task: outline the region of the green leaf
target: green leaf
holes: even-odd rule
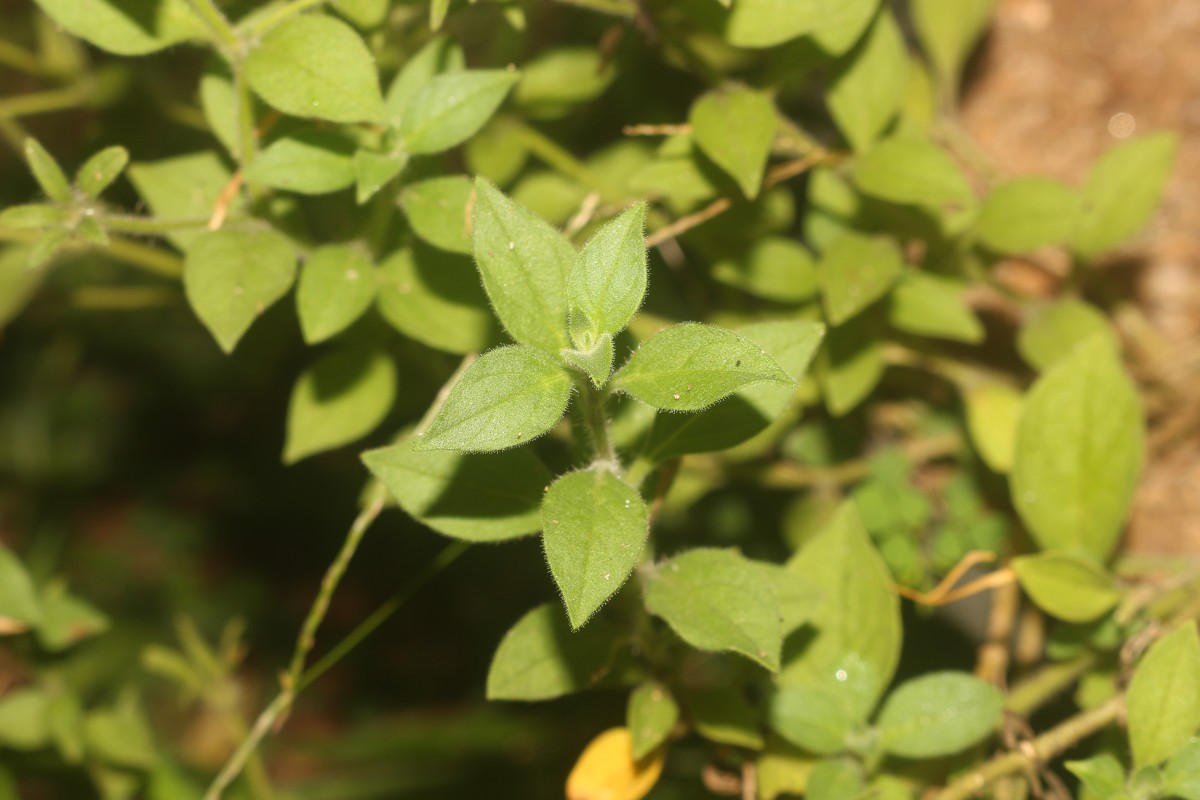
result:
[[[416,451],[411,440],[393,446],[363,453],[362,459],[372,473],[385,484],[405,512],[430,528],[449,537],[476,542],[503,541],[528,535],[541,530],[540,504],[553,476],[529,447],[488,454],[464,454],[446,451]]]
[[[283,463],[292,464],[306,457],[356,440],[371,432],[386,416],[395,399],[397,388],[397,373],[393,360],[383,352],[361,349],[345,349],[324,355],[302,374],[293,389],[289,405]]]
[[[69,203],[75,198],[67,177],[57,162],[38,141],[28,137],[23,145],[26,159],[34,178],[50,200],[59,203]]]
[[[23,248],[0,249],[0,333],[8,322],[20,313],[33,296],[40,284],[44,273],[41,269],[29,267],[29,251]]]
[[[430,7],[430,26],[431,30],[436,31],[441,29],[450,6],[451,0],[431,0]]]
[[[631,692],[627,706],[626,724],[631,734],[634,760],[640,760],[665,743],[679,719],[679,708],[667,687],[656,681],[647,681],[640,684]]]
[[[582,690],[594,684],[603,676],[613,651],[612,634],[602,626],[594,625],[572,633],[560,611],[548,602],[530,611],[504,636],[493,657],[487,678],[486,699],[533,701],[551,699]]]
[[[636,313],[644,298],[648,279],[647,255],[644,240],[646,203],[639,202],[599,228],[586,243],[579,253],[569,274],[567,285],[570,338],[577,349],[590,349],[598,338],[605,333],[615,335],[625,328]]]
[[[1142,465],[1144,430],[1143,414],[1137,389],[1121,367],[1108,342],[1095,338],[1042,376],[1033,386],[1026,399],[1018,430],[1014,465],[1010,479],[1011,494],[1016,510],[1041,548],[1079,548],[1104,561],[1119,538]]]
[[[958,281],[909,269],[903,276],[890,294],[888,310],[889,322],[899,330],[916,335],[936,337],[971,344],[978,344],[984,340],[986,333],[982,323],[966,301],[965,294],[966,286]]]
[[[1005,384],[988,383],[972,387],[965,392],[964,397],[966,405],[968,431],[979,455],[989,467],[999,473],[1006,474],[1011,470],[1015,455],[1017,430],[1024,399],[1019,391]]]
[[[355,152],[353,159],[354,180],[356,189],[356,202],[360,205],[364,204],[379,191],[402,172],[408,163],[408,155],[401,153],[382,153],[362,148]]]
[[[803,795],[807,787],[808,778],[813,769],[816,759],[810,754],[794,746],[777,736],[772,735],[767,738],[763,752],[759,754],[755,764],[759,800],[776,800],[781,797],[791,797],[795,795]]]
[[[1188,621],[1155,643],[1137,664],[1126,695],[1126,719],[1134,766],[1155,765],[1171,757],[1184,746],[1200,727],[1200,638],[1195,621]]]
[[[208,30],[202,21],[195,16],[186,0],[67,0],[35,0],[41,9],[58,25],[73,35],[83,39],[103,50],[121,55],[142,55],[160,50],[185,40],[207,38]]]
[[[1072,761],[1065,762],[1064,767],[1079,779],[1082,785],[1097,798],[1104,799],[1115,797],[1126,790],[1126,776],[1124,768],[1119,760],[1110,753],[1102,753],[1086,760]]]
[[[76,175],[76,184],[88,197],[96,198],[119,177],[129,162],[129,153],[124,147],[112,146],[95,153],[80,167]]]
[[[377,286],[375,271],[367,257],[353,246],[331,245],[314,250],[300,272],[297,293],[297,308],[302,333],[307,344],[316,344],[332,337],[346,329],[366,311],[376,296]]]
[[[815,34],[825,31],[837,31],[856,24],[861,25],[870,17],[879,0],[847,0],[831,3],[821,0],[736,0],[728,17],[725,32],[729,42],[740,47],[762,48],[777,45],[805,34]]]
[[[232,176],[218,155],[212,152],[202,152],[158,161],[134,164],[128,169],[128,176],[138,193],[155,216],[166,218],[209,218]],[[172,232],[166,237],[174,244],[184,250],[206,234],[202,228]],[[239,212],[242,206],[241,198],[235,198],[229,209],[230,213]]]
[[[782,628],[785,637],[803,625],[811,621],[822,598],[821,593],[813,583],[781,565],[757,561],[753,563],[763,577],[774,589],[780,608]]]
[[[530,154],[526,144],[514,127],[493,121],[468,141],[465,148],[465,161],[469,172],[500,186],[508,185],[519,175],[529,159]]]
[[[419,245],[395,252],[380,265],[378,307],[383,317],[395,328],[410,337],[431,347],[448,352],[462,354],[482,351],[498,340],[499,334],[477,274],[467,259],[428,247]]]
[[[907,51],[901,31],[890,11],[885,10],[877,16],[868,33],[851,52],[840,60],[826,95],[826,102],[837,127],[856,151],[866,150],[880,136],[897,113],[903,98],[907,80]]]
[[[821,260],[819,271],[826,315],[830,323],[835,326],[842,324],[885,295],[899,278],[903,269],[903,257],[898,248],[890,239],[848,233],[829,244]]]
[[[1023,589],[1041,609],[1052,616],[1071,622],[1087,622],[1097,619],[1115,606],[1122,597],[1111,576],[1093,558],[1059,550],[1050,550],[1039,554],[1014,558],[1011,565]]]
[[[1162,770],[1164,793],[1168,796],[1180,797],[1184,800],[1200,800],[1200,739],[1193,738],[1173,755]]]
[[[103,633],[109,628],[109,619],[89,603],[69,593],[64,582],[54,580],[44,588],[41,595],[42,618],[37,627],[37,634],[40,642],[45,649],[54,652],[62,651],[89,637]]]
[[[612,336],[606,333],[600,336],[590,350],[563,349],[560,354],[567,363],[584,371],[596,388],[602,388],[610,377],[614,362],[614,348]]]
[[[48,722],[50,695],[42,689],[34,688],[18,688],[6,692],[0,700],[0,746],[22,751],[38,750],[51,744],[51,734]]]
[[[957,753],[982,741],[994,732],[1000,724],[1005,698],[995,686],[967,673],[947,671],[925,675],[902,684],[888,698],[879,714],[878,725],[881,746],[887,752],[906,758],[931,758]]]
[[[777,126],[774,104],[767,95],[744,88],[711,92],[699,98],[692,106],[689,116],[694,140],[698,148],[719,167],[733,178],[747,198],[754,199],[758,194]]]
[[[556,480],[547,491],[541,510],[544,550],[551,573],[561,594],[572,629],[578,629],[621,587],[640,559],[648,531],[647,509],[639,493],[604,468],[569,473]]]
[[[462,71],[465,67],[465,58],[461,47],[453,40],[445,36],[437,36],[432,39],[407,61],[388,89],[385,100],[385,105],[392,127],[397,127],[409,104],[418,91],[436,75],[449,72]]]
[[[1044,371],[1081,348],[1094,338],[1102,338],[1116,353],[1118,342],[1108,319],[1103,312],[1083,300],[1066,298],[1037,310],[1021,328],[1017,337],[1017,349],[1026,362],[1039,371]]]
[[[962,69],[971,51],[986,28],[991,16],[994,0],[913,0],[911,14],[921,45],[946,87],[945,96],[952,98],[956,96]]]
[[[974,204],[974,194],[955,162],[941,149],[927,139],[898,135],[882,141],[856,161],[853,176],[855,183],[861,191],[870,196],[896,203],[937,207],[950,206],[964,207]]]
[[[287,114],[336,122],[374,122],[384,119],[384,109],[373,57],[361,38],[349,25],[334,18],[315,14],[293,16],[271,30],[250,53],[244,65],[246,79],[253,90],[272,107]]]
[[[464,176],[449,176],[430,179],[406,185],[400,195],[400,202],[414,232],[426,242],[447,251],[468,255],[472,254],[472,239],[468,232],[467,218],[470,201],[474,191],[471,181]]]
[[[780,687],[805,686],[826,690],[838,697],[855,722],[866,718],[889,683],[898,662],[901,644],[901,623],[898,597],[892,590],[891,575],[862,526],[852,502],[843,504],[832,521],[787,563],[787,568],[810,581],[821,594],[821,602],[811,620],[815,633],[809,638],[792,637],[784,654],[783,668],[776,682]]]
[[[407,151],[413,154],[440,153],[463,142],[479,130],[493,114],[520,77],[520,73],[515,70],[466,70],[438,75],[432,78],[417,91],[404,111],[398,129]]]
[[[239,133],[239,103],[232,77],[224,63],[210,61],[209,67],[200,78],[198,94],[200,104],[206,123],[216,139],[231,153],[235,154],[240,150]]]
[[[872,315],[862,315],[828,331],[825,343],[817,358],[817,375],[826,407],[833,416],[840,417],[850,412],[872,392],[882,378],[886,366],[882,345]]]
[[[598,49],[584,46],[556,48],[543,52],[523,66],[521,79],[514,91],[514,101],[529,117],[540,119],[555,119],[568,115],[574,106],[593,100],[604,92],[616,77],[616,71]]]
[[[389,10],[390,0],[332,0],[331,6],[342,16],[361,29],[368,30],[379,27],[385,22]]]
[[[41,624],[43,617],[43,610],[32,580],[24,566],[9,549],[0,546],[0,635],[19,633]]]
[[[765,742],[760,728],[759,715],[740,691],[732,688],[718,688],[689,692],[684,699],[696,730],[700,735],[710,741],[753,750],[763,749]]]
[[[115,766],[142,770],[152,768],[158,760],[153,734],[143,713],[131,695],[125,695],[114,708],[95,711],[86,716],[84,732],[86,749],[90,757]]]
[[[183,278],[185,293],[191,307],[225,352],[230,354],[255,319],[289,290],[295,278],[295,251],[287,238],[271,230],[221,230],[207,233],[195,241],[186,254]]]
[[[689,414],[657,413],[645,452],[657,461],[691,453],[723,450],[738,444],[759,433],[786,411],[796,393],[795,386],[777,383],[759,383],[742,388],[726,399],[703,411]],[[798,383],[803,378],[825,334],[825,325],[805,320],[757,322],[736,331],[764,350]]]
[[[497,348],[483,355],[469,367],[452,389],[444,405],[420,439],[417,449],[446,449],[481,452],[501,450],[522,444],[547,432],[561,419],[566,409],[571,393],[571,376],[554,358],[534,348],[516,345]]]
[[[638,349],[614,377],[614,387],[656,408],[675,411],[698,411],[751,384],[773,382],[794,386],[795,382],[764,350],[748,338],[729,330],[698,323],[681,323],[667,328],[655,335]]]
[[[247,182],[304,194],[315,195],[335,192],[355,184],[354,143],[341,135],[330,131],[310,130],[277,139],[256,156],[245,174]]]
[[[46,204],[29,204],[23,205],[11,206],[0,211],[0,226],[22,230],[33,230],[60,227],[65,225],[67,221],[67,213],[57,207]]]
[[[854,721],[850,718],[844,705],[836,696],[823,689],[807,686],[797,686],[780,689],[772,696],[768,716],[771,727],[788,741],[818,755],[832,755],[840,752],[844,749],[847,736]]]
[[[83,735],[84,727],[84,711],[79,698],[73,694],[64,691],[53,695],[47,710],[46,721],[56,748],[67,764],[79,764],[83,761],[85,746]]]
[[[805,795],[806,800],[845,800],[849,798],[857,798],[862,794],[864,787],[864,780],[861,767],[857,764],[845,759],[828,759],[820,762],[814,767],[808,778]]]
[[[1079,222],[1081,207],[1080,197],[1074,189],[1058,181],[1042,177],[1024,177],[1007,181],[993,189],[984,200],[975,223],[975,231],[980,241],[989,248],[1001,253],[1026,253],[1046,245],[1063,244],[1071,237]]]
[[[744,253],[717,261],[712,268],[713,277],[723,283],[764,299],[787,303],[796,303],[810,299],[818,293],[818,273],[812,256],[804,246],[790,239],[782,237],[765,237],[754,241]]]
[[[528,209],[515,203],[486,181],[477,178],[473,218],[474,256],[482,281],[498,318],[508,332],[517,342],[536,347],[555,355],[570,344],[567,335],[567,277],[572,270],[576,257],[575,249],[557,230]]]
[[[26,268],[30,271],[35,272],[47,265],[57,256],[72,237],[71,231],[64,229],[45,230],[39,239],[26,251],[27,255]]]
[[[649,612],[664,619],[684,641],[700,650],[736,652],[774,672],[778,670],[782,633],[781,618],[778,601],[772,588],[763,582],[753,564],[733,550],[693,549],[658,565],[644,576],[645,605]]]
[[[1089,260],[1129,240],[1145,226],[1158,206],[1173,166],[1179,138],[1173,133],[1164,132],[1127,140],[1106,153],[1094,164],[1082,190],[1083,216],[1071,242],[1072,249],[1083,259]]]

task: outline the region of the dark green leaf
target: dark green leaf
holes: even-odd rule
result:
[[[1120,600],[1122,595],[1115,586],[1112,578],[1093,558],[1062,551],[1052,550],[1035,555],[1018,557],[1010,563],[1025,593],[1046,613],[1070,622],[1086,622],[1096,619],[1114,607]]]
[[[982,323],[967,302],[965,295],[966,286],[958,281],[912,270],[906,272],[891,293],[888,309],[889,322],[899,330],[916,335],[936,337],[971,344],[981,343],[986,334]]]
[[[896,203],[938,207],[949,206],[968,206],[974,203],[974,194],[955,162],[942,150],[927,139],[908,136],[895,136],[879,143],[857,161],[854,170],[854,180],[859,189],[870,196]]]
[[[430,179],[406,185],[400,195],[400,202],[414,232],[428,243],[445,250],[468,255],[472,254],[472,238],[468,233],[467,214],[474,188],[470,180],[464,176],[449,176]]]
[[[346,329],[366,311],[376,296],[377,286],[375,271],[367,257],[354,247],[342,245],[331,245],[315,250],[301,270],[297,290],[297,306],[301,329],[306,343],[315,344],[332,337]]]
[[[301,375],[292,391],[287,418],[287,435],[283,455],[283,463],[291,464],[313,454],[338,447],[367,435],[384,419],[394,402],[397,389],[397,374],[393,360],[384,353],[362,349],[336,350],[324,355]]]
[[[838,753],[844,749],[847,735],[853,722],[840,698],[822,689],[808,686],[796,686],[778,690],[772,697],[769,710],[769,721],[772,728],[790,742],[818,755],[830,755]]]
[[[489,700],[512,700],[533,701],[550,699],[586,689],[602,678],[613,652],[612,634],[602,626],[594,625],[578,632],[571,632],[561,612],[551,604],[544,604],[527,613],[505,636],[496,650],[488,673],[486,694]]]
[[[521,75],[515,70],[469,70],[442,74],[432,78],[417,91],[403,113],[398,129],[407,151],[413,154],[420,154],[441,152],[463,142],[479,130],[493,114]]]
[[[667,741],[679,718],[679,708],[667,687],[655,681],[648,681],[638,685],[630,694],[626,714],[626,723],[632,738],[634,759],[639,761]]]
[[[892,14],[886,10],[877,16],[866,36],[852,51],[840,60],[826,96],[826,101],[835,122],[855,150],[864,151],[882,134],[900,107],[907,78],[907,52],[902,34]]]
[[[1195,621],[1188,621],[1155,643],[1136,666],[1126,697],[1126,717],[1134,766],[1156,765],[1176,754],[1200,728],[1200,638]]]
[[[598,229],[580,251],[569,274],[567,285],[570,336],[576,348],[590,349],[602,334],[615,335],[626,327],[642,303],[648,280],[647,256],[644,241],[646,204],[638,203]]]
[[[103,50],[121,55],[141,55],[157,51],[186,40],[207,38],[208,28],[194,14],[187,0],[91,0],[85,3],[78,0],[36,0],[37,4],[57,25]]]
[[[754,199],[758,194],[777,126],[774,104],[766,95],[747,89],[739,88],[730,90],[712,92],[703,96],[693,104],[689,116],[695,143],[712,161],[734,179],[746,197]]]
[[[326,131],[312,130],[277,139],[256,156],[244,175],[248,182],[299,193],[313,195],[329,193],[350,187],[355,184],[354,143],[339,134]]]
[[[685,701],[696,730],[701,736],[710,741],[753,750],[763,749],[765,743],[760,726],[759,716],[740,691],[730,688],[720,688],[688,692]]]
[[[26,138],[24,145],[25,158],[35,179],[50,200],[59,203],[70,203],[74,197],[69,181],[58,163],[36,139]]]
[[[112,146],[95,153],[81,166],[76,175],[76,184],[89,197],[96,198],[122,173],[129,161],[129,153],[124,147]]]
[[[976,233],[983,244],[999,253],[1026,253],[1046,245],[1063,244],[1070,238],[1079,223],[1081,203],[1078,193],[1070,187],[1056,180],[1040,177],[1022,177],[1005,182],[991,191],[983,201],[975,226]]]
[[[819,272],[826,313],[829,322],[835,326],[842,324],[885,295],[899,278],[903,269],[903,258],[898,248],[890,239],[864,236],[856,233],[849,233],[831,242],[821,259]]]

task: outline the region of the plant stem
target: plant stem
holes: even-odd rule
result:
[[[323,4],[328,0],[293,0],[285,5],[252,21],[246,28],[247,32],[256,36],[263,34],[287,19],[306,10]]]
[[[1013,686],[1008,695],[1005,706],[1006,710],[1022,716],[1027,716],[1080,679],[1084,674],[1096,664],[1097,656],[1093,653],[1087,652],[1069,661],[1047,665],[1024,680]]]
[[[605,200],[610,202],[622,199],[623,195],[619,188],[609,184],[605,178],[594,171],[568,151],[546,136],[517,118],[504,116],[502,123],[508,126],[531,152],[546,164],[562,174],[600,193]]]
[[[87,101],[87,94],[81,86],[70,86],[60,89],[16,95],[0,101],[0,116],[15,118],[59,111],[79,106]]]
[[[243,71],[239,70],[235,77],[235,116],[237,120],[238,136],[238,148],[237,157],[243,179],[257,152],[258,136],[254,111],[254,103],[250,88]],[[254,185],[247,182],[252,198],[258,194]]]
[[[1101,730],[1119,719],[1124,710],[1124,696],[1118,696],[1095,708],[1080,713],[1014,750],[993,759],[977,769],[955,780],[940,792],[933,796],[932,800],[969,800],[995,780],[1044,763],[1067,750],[1085,738]]]
[[[609,423],[604,408],[607,397],[603,391],[595,388],[588,379],[581,379],[580,399],[583,406],[584,418],[591,440],[596,461],[605,465],[614,470],[619,470],[620,464],[617,453],[609,435]]]
[[[242,43],[237,33],[213,0],[188,0],[190,6],[197,15],[209,28],[213,35],[213,39],[219,46],[230,61],[237,61],[241,56]]]
[[[143,217],[127,215],[99,216],[99,221],[110,231],[142,235],[163,235],[175,232],[207,228],[209,221],[209,217]]]
[[[40,75],[46,72],[36,55],[10,42],[0,40],[0,64],[18,70],[34,75]]]
[[[182,276],[183,264],[181,257],[164,250],[148,246],[132,240],[118,237],[112,237],[105,251],[112,256],[152,274],[177,280]]]

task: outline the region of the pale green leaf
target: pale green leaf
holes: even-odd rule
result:
[[[931,758],[957,753],[984,740],[996,730],[1001,721],[1005,697],[994,685],[967,673],[947,671],[925,675],[906,682],[889,695],[880,712],[877,724],[882,748],[892,754],[907,758]]]
[[[667,687],[656,681],[647,681],[638,685],[631,693],[627,704],[626,725],[631,733],[634,760],[640,760],[667,741],[679,718],[679,708]]]
[[[796,303],[810,299],[818,293],[818,273],[812,256],[802,245],[788,238],[771,236],[755,240],[745,252],[735,257],[722,259],[713,265],[712,274],[716,280],[761,298],[787,303]]]
[[[431,0],[430,7],[430,30],[437,31],[441,29],[450,7],[451,0]]]
[[[531,701],[552,699],[588,688],[602,678],[613,650],[612,634],[602,626],[593,625],[576,632],[570,630],[560,610],[548,603],[531,610],[505,635],[494,655],[488,672],[486,693],[488,700],[512,700]]]
[[[911,14],[921,44],[941,79],[946,84],[945,95],[952,98],[956,95],[961,73],[968,56],[987,27],[995,0],[913,0]]]
[[[373,151],[365,148],[361,148],[355,152],[353,159],[354,181],[356,189],[356,202],[360,205],[364,204],[380,190],[403,171],[409,161],[405,153],[385,153]]]
[[[142,55],[161,50],[182,41],[208,38],[208,29],[194,13],[187,0],[36,0],[37,4],[57,25],[101,49],[121,55]]]
[[[902,101],[907,80],[907,51],[901,31],[890,11],[885,10],[877,16],[866,36],[854,49],[840,60],[826,95],[826,102],[838,128],[856,151],[865,150],[882,134],[896,114]]]
[[[515,70],[466,70],[441,74],[432,78],[417,91],[403,112],[398,129],[407,151],[413,154],[438,153],[461,143],[478,131],[494,113],[521,75]]]
[[[637,203],[617,217],[601,226],[589,239],[579,253],[569,274],[567,285],[570,336],[576,348],[590,349],[598,338],[605,333],[615,335],[626,327],[642,303],[648,280],[647,256],[644,241],[646,204]]]
[[[833,755],[844,749],[847,736],[854,721],[839,698],[820,688],[808,686],[795,686],[781,689],[775,692],[771,698],[768,715],[769,723],[773,729],[788,741],[817,755]]]
[[[22,230],[33,230],[51,228],[63,226],[67,223],[67,212],[57,207],[46,204],[28,204],[11,206],[0,211],[0,226]]]
[[[560,353],[563,359],[569,364],[582,370],[588,375],[589,379],[596,388],[603,388],[611,374],[614,362],[614,348],[613,339],[610,334],[605,333],[600,336],[590,350],[563,349]]]
[[[464,176],[449,176],[429,179],[404,186],[400,196],[400,202],[414,232],[428,243],[445,250],[468,255],[472,253],[472,238],[468,233],[467,214],[474,188],[470,180]]]
[[[841,325],[884,296],[900,277],[904,266],[902,254],[896,244],[887,238],[871,237],[856,233],[849,233],[831,242],[826,249],[820,262],[819,273],[827,320],[834,326]]]
[[[605,468],[568,473],[554,482],[546,493],[541,512],[544,550],[549,568],[562,597],[572,629],[579,629],[620,588],[640,559],[648,530],[647,509],[640,495]]]
[[[24,248],[0,248],[0,332],[11,319],[17,316],[33,296],[39,286],[45,271],[29,267],[29,251]]]
[[[155,216],[165,218],[209,218],[233,175],[217,154],[212,152],[201,152],[153,162],[135,163],[128,169],[128,176],[138,193]],[[173,231],[167,237],[172,243],[185,250],[206,233],[202,227]],[[236,197],[229,207],[231,215],[242,209],[242,199]]]
[[[577,105],[591,101],[603,93],[616,77],[616,71],[598,49],[584,46],[555,48],[542,53],[522,66],[522,76],[514,91],[514,103],[530,117],[541,119],[554,119],[565,116]]]
[[[36,181],[49,199],[58,203],[70,203],[75,196],[64,172],[52,155],[35,139],[27,138],[24,143],[24,154],[29,167]]]
[[[1074,189],[1056,180],[1042,177],[1021,177],[1001,184],[991,191],[983,201],[975,226],[975,231],[981,242],[990,249],[1007,254],[1026,253],[1046,245],[1063,244],[1071,237],[1079,222],[1081,209],[1080,196]]]
[[[87,715],[84,726],[86,749],[90,757],[114,766],[142,770],[152,768],[159,759],[154,744],[154,735],[144,714],[132,696],[126,695],[113,708],[94,711]]]
[[[1026,399],[1017,434],[1015,459],[1010,479],[1012,502],[1037,543],[1043,548],[1079,548],[1104,561],[1118,541],[1143,461],[1144,422],[1139,393],[1105,340],[1094,339],[1042,376],[1033,386]]]
[[[682,323],[664,329],[641,346],[613,378],[615,388],[657,408],[674,411],[698,411],[751,384],[771,382],[794,386],[796,382],[762,348],[749,339],[730,330],[698,323]]]
[[[1041,609],[1052,616],[1071,622],[1089,622],[1101,616],[1114,607],[1122,597],[1112,578],[1099,563],[1090,557],[1060,550],[1051,550],[1034,555],[1017,557],[1011,561],[1011,566],[1024,590]]]
[[[315,250],[301,269],[297,291],[297,308],[301,329],[306,343],[315,344],[330,338],[345,330],[367,310],[376,296],[377,286],[375,271],[367,257],[359,249],[344,245],[329,245]]]
[[[1125,791],[1126,785],[1125,769],[1117,758],[1110,753],[1102,753],[1086,760],[1064,762],[1064,767],[1079,779],[1082,785],[1095,796],[1101,800],[1107,800],[1116,796]]]
[[[364,42],[350,26],[332,17],[309,14],[292,17],[271,30],[250,53],[244,64],[245,77],[252,89],[271,106],[289,115],[341,122],[372,122],[384,119],[384,108],[373,57]]]
[[[937,146],[927,139],[910,136],[894,136],[879,143],[856,161],[853,174],[855,183],[861,191],[870,196],[896,203],[940,207],[964,207],[974,203],[973,191],[953,159]]]
[[[864,780],[861,767],[856,763],[843,758],[823,760],[815,765],[807,780],[805,796],[806,800],[845,800],[859,797],[864,789]]]
[[[80,219],[75,227],[74,234],[79,240],[101,248],[108,247],[111,240],[105,227],[94,216],[85,216]]]
[[[879,0],[838,0],[834,3],[827,0],[736,0],[728,17],[725,29],[726,37],[732,44],[742,47],[762,48],[776,45],[806,34],[815,34],[825,31],[842,31],[848,27],[862,26],[870,17]]]
[[[381,26],[386,20],[391,0],[332,0],[331,6],[342,16],[361,29],[368,30]]]
[[[43,619],[43,612],[40,601],[32,580],[24,566],[11,551],[0,545],[0,635],[22,632],[41,623]]]
[[[1015,454],[1017,429],[1023,404],[1022,394],[1011,386],[997,383],[987,383],[968,388],[964,394],[966,407],[968,431],[976,450],[985,463],[996,472],[1006,474],[1011,470]]]
[[[574,247],[553,227],[528,209],[514,202],[486,181],[477,178],[473,218],[474,259],[497,317],[516,342],[533,346],[555,355],[570,344],[567,334],[567,280],[576,259]]]
[[[454,386],[444,405],[417,444],[418,449],[448,449],[472,452],[497,451],[517,446],[544,434],[562,418],[570,398],[572,377],[554,358],[537,349],[521,345],[496,348],[483,355],[471,365]]]
[[[1185,800],[1200,800],[1200,738],[1193,738],[1170,758],[1162,771],[1163,787],[1168,796],[1176,796]]]
[[[1145,226],[1158,206],[1174,163],[1179,142],[1176,134],[1165,132],[1136,138],[1121,143],[1106,153],[1094,164],[1082,189],[1083,216],[1071,242],[1072,249],[1084,259],[1091,259],[1129,240]]]
[[[818,354],[816,372],[826,407],[833,416],[842,416],[850,412],[872,392],[882,378],[886,366],[882,343],[871,315],[862,315],[848,322],[828,330],[825,345]]]
[[[435,36],[406,62],[389,87],[385,99],[385,105],[389,120],[393,127],[397,127],[409,104],[418,91],[436,75],[463,70],[465,66],[465,58],[461,47],[453,40],[445,36]]]
[[[84,730],[84,710],[78,697],[66,690],[52,696],[47,712],[47,724],[56,748],[66,763],[75,765],[82,763],[85,751]]]
[[[82,640],[107,631],[110,623],[106,616],[84,600],[69,593],[65,584],[60,581],[53,581],[44,588],[41,595],[42,618],[37,627],[37,635],[43,647],[51,651],[65,650]]]
[[[763,582],[753,564],[732,550],[695,549],[657,565],[644,576],[645,605],[649,612],[664,619],[684,641],[700,650],[736,652],[773,671],[778,670],[782,633],[781,616],[778,601],[772,588]]]
[[[231,153],[237,153],[240,149],[238,124],[239,120],[239,105],[233,80],[224,64],[213,61],[200,79],[198,92],[201,109],[210,130],[218,141]]]
[[[739,690],[732,688],[715,688],[689,692],[685,697],[685,702],[697,733],[710,741],[752,750],[760,750],[766,745],[760,728],[759,715]]]
[[[510,125],[494,122],[487,125],[466,143],[464,155],[468,171],[499,186],[508,186],[519,174],[529,160],[529,150],[517,129]]]
[[[1103,312],[1085,301],[1074,298],[1066,298],[1035,310],[1030,318],[1022,326],[1017,335],[1017,349],[1026,362],[1039,371],[1044,371],[1075,352],[1094,338],[1100,338],[1116,351],[1118,343],[1110,322]]]
[[[371,432],[386,416],[394,401],[397,389],[397,373],[393,360],[383,352],[361,349],[334,350],[323,356],[302,374],[293,389],[289,405],[283,463],[291,464],[306,457],[356,440]]]
[[[72,237],[72,232],[66,229],[51,229],[43,232],[40,238],[36,241],[25,251],[27,256],[25,265],[28,271],[41,272],[40,268],[46,266],[57,256]]]
[[[986,333],[982,323],[965,299],[966,285],[959,281],[926,273],[911,270],[906,272],[889,295],[888,320],[896,329],[915,335],[935,337],[971,344],[978,344],[984,340]]]
[[[777,126],[774,106],[770,98],[764,94],[743,88],[711,92],[702,96],[693,104],[689,116],[694,140],[698,148],[718,166],[733,178],[747,198],[754,199],[758,194]]]
[[[803,795],[807,787],[808,778],[816,762],[815,757],[787,742],[777,735],[772,735],[767,738],[764,749],[755,761],[758,796],[759,800],[776,800],[781,797],[790,798],[794,795]]]
[[[316,195],[329,193],[350,187],[355,183],[354,143],[343,136],[330,131],[311,130],[277,139],[259,153],[245,172],[247,182],[304,194]]]
[[[25,687],[8,690],[0,700],[0,746],[22,751],[32,751],[48,746],[51,742],[48,714],[51,698],[49,694],[40,688]]]
[[[76,184],[88,197],[96,198],[119,177],[129,162],[129,153],[124,147],[112,146],[99,151],[87,159],[76,173]]]
[[[186,255],[183,278],[185,293],[192,308],[226,353],[230,353],[255,319],[289,290],[295,277],[296,259],[292,244],[282,235],[270,230],[220,230],[205,234],[194,242]]]
[[[467,259],[425,246],[419,245],[393,254],[379,266],[378,308],[383,317],[394,327],[406,335],[431,347],[448,352],[462,354],[481,351],[498,341],[499,335],[478,275]]]
[[[1137,664],[1126,697],[1126,717],[1134,767],[1159,764],[1179,751],[1200,727],[1200,639],[1195,621],[1188,621],[1155,643]]]
[[[502,541],[532,534],[540,530],[540,504],[553,476],[529,447],[488,454],[464,454],[447,451],[415,451],[411,440],[393,446],[363,453],[363,461],[375,476],[384,483],[406,513],[437,532],[453,538],[479,542]]]
[[[753,563],[763,577],[773,588],[779,603],[782,628],[785,637],[797,629],[811,621],[821,600],[821,592],[813,583],[782,565],[755,561]]]

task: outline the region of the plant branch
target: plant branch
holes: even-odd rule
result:
[[[129,215],[105,215],[97,217],[104,227],[112,231],[140,235],[166,235],[174,232],[203,229],[209,225],[209,217],[145,217]]]
[[[542,161],[557,171],[600,193],[606,201],[616,201],[623,197],[623,192],[558,144],[524,122],[514,117],[503,117],[501,123],[508,126],[526,148]]]
[[[1097,663],[1097,656],[1093,653],[1087,652],[1069,661],[1049,664],[1013,686],[1008,694],[1005,706],[1007,711],[1023,716],[1027,716],[1075,683]]]
[[[235,30],[213,0],[188,0],[189,5],[199,18],[205,23],[212,33],[214,42],[224,51],[226,56],[232,61],[236,61],[240,56],[242,43]]]
[[[0,64],[33,75],[40,75],[47,72],[36,55],[8,41],[0,40]]]
[[[14,118],[54,112],[76,107],[87,102],[88,96],[84,87],[76,85],[53,90],[16,95],[0,100],[0,116]]]
[[[584,416],[596,459],[615,470],[619,470],[620,464],[617,453],[609,435],[609,421],[605,413],[606,396],[603,391],[595,388],[588,379],[583,379],[581,383],[580,400],[583,406]]]

